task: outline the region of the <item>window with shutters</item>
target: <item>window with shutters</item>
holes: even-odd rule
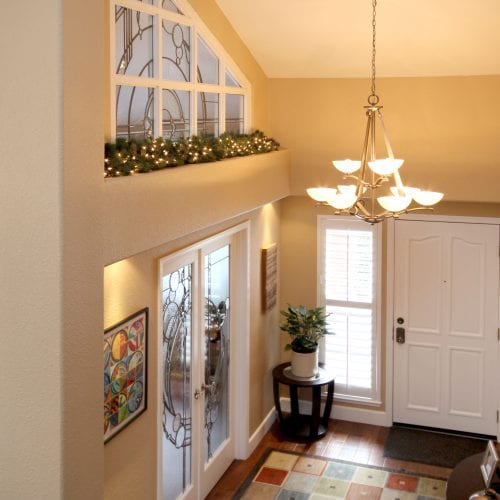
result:
[[[350,218],[318,216],[318,303],[326,306],[330,330],[335,334],[324,337],[320,358],[335,372],[335,398],[359,401],[375,404],[380,403],[380,282],[380,225],[370,225],[365,222]]]

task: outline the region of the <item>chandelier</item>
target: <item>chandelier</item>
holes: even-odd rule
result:
[[[376,68],[375,64],[376,48],[376,10],[377,0],[372,0],[372,39],[371,92],[367,100],[369,105],[365,107],[367,119],[361,160],[334,160],[332,163],[337,170],[344,174],[344,179],[353,181],[333,188],[317,187],[307,189],[308,195],[320,205],[329,205],[335,209],[335,213],[352,215],[372,224],[380,222],[388,217],[396,218],[403,214],[419,210],[429,209],[443,198],[443,193],[428,191],[404,185],[399,172],[404,160],[395,158],[384,123],[375,84]],[[386,158],[376,159],[376,126],[377,122],[381,129],[386,152]]]

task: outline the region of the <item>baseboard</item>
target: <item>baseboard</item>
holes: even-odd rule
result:
[[[393,424],[390,417],[385,411],[378,411],[370,409],[357,408],[339,405],[334,403],[330,419],[331,417],[339,420],[343,420],[360,423],[389,427]],[[312,404],[310,401],[299,400],[299,404],[302,412],[311,412]],[[290,411],[290,398],[281,398],[281,407],[283,411]],[[324,407],[322,403],[321,410],[322,412]]]
[[[241,459],[247,459],[250,455],[255,449],[268,431],[276,419],[276,411],[273,407],[267,415],[263,420],[256,430],[249,439],[247,448],[246,452],[246,456],[237,456],[234,458]]]

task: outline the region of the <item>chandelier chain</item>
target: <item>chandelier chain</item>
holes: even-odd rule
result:
[[[371,78],[371,93],[370,98],[374,98],[377,97],[376,92],[376,86],[375,82],[376,72],[376,12],[377,0],[372,0],[372,5],[373,9],[372,14],[372,62],[371,67],[372,71]],[[369,99],[369,103],[372,99]]]

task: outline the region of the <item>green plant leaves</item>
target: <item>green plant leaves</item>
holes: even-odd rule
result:
[[[308,308],[302,305],[297,307],[288,304],[287,309],[280,312],[284,319],[280,325],[280,329],[290,334],[292,338],[291,343],[285,346],[285,350],[292,350],[302,353],[314,352],[318,346],[319,339],[325,335],[333,333],[327,330],[327,315],[324,307]]]

